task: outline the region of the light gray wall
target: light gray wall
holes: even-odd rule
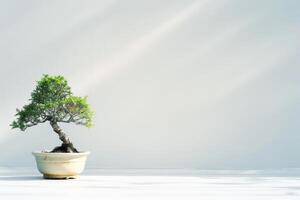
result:
[[[34,164],[30,151],[41,149],[50,149],[59,144],[59,140],[47,124],[31,128],[24,133],[17,130],[10,130],[8,125],[13,119],[15,109],[25,104],[37,80],[45,73],[65,75],[76,94],[89,96],[89,101],[95,111],[94,127],[89,129],[72,125],[64,127],[79,149],[92,151],[88,166],[104,168],[200,168],[207,169],[300,167],[300,161],[300,122],[300,76],[299,48],[300,0],[151,0],[104,0],[100,1],[74,0],[28,1],[4,0],[0,2],[0,162],[1,166],[26,166]]]

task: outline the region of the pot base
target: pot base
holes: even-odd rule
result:
[[[79,175],[76,175],[72,176],[74,175],[69,176],[55,175],[43,174],[43,178],[46,179],[74,179],[78,178]]]

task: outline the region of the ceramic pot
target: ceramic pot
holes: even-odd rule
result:
[[[43,174],[44,178],[49,179],[62,179],[75,178],[79,176],[80,174],[84,169],[87,157],[90,153],[91,152],[69,153],[56,153],[38,152],[34,152],[32,153],[35,157],[36,161],[38,170]]]

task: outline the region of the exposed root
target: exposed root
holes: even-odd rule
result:
[[[62,143],[62,145],[54,148],[51,152],[52,153],[78,153],[78,150],[74,147],[72,143],[66,144]]]

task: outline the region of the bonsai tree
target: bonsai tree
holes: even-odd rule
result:
[[[59,138],[62,142],[62,145],[54,148],[51,152],[62,152],[71,153],[78,152],[68,137],[59,126],[59,123],[73,123],[90,127],[92,126],[92,118],[93,114],[89,105],[87,102],[87,97],[74,96],[71,91],[71,89],[63,76],[54,76],[44,75],[40,81],[38,81],[35,90],[31,94],[30,102],[21,109],[17,109],[16,119],[11,125],[13,129],[18,128],[23,131],[30,127],[37,125],[41,123],[49,122],[54,132],[58,134]]]

